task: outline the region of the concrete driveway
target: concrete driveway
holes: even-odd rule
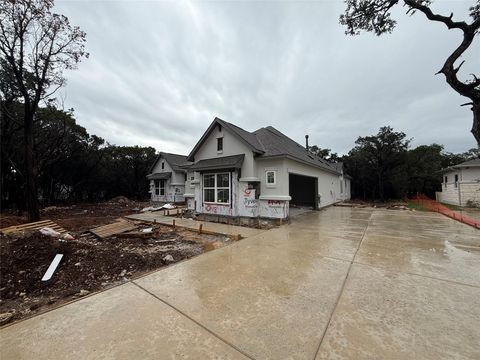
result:
[[[325,210],[296,216],[290,225],[271,230],[156,272],[142,278],[3,329],[0,340],[2,359],[133,359],[410,359],[480,359],[480,236],[477,230],[435,213],[356,209],[332,207]]]

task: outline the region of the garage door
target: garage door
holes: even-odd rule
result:
[[[317,178],[305,176],[294,174],[289,174],[289,194],[292,198],[290,202],[291,205],[310,207],[315,208],[316,204],[317,184]]]

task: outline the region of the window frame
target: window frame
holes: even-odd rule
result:
[[[232,186],[231,172],[217,172],[213,173],[206,173],[202,174],[202,187],[203,203],[208,204],[231,205],[231,184]],[[228,190],[228,202],[218,202],[218,190]],[[221,175],[225,175],[225,173],[228,177],[228,187],[222,186],[218,186],[218,176]],[[214,201],[205,201],[205,190],[214,190]],[[211,186],[205,187],[205,176],[211,176],[212,174],[214,177],[214,182],[213,187]]]
[[[161,163],[161,169],[164,170],[165,168],[165,163],[163,160]]]
[[[157,179],[155,180],[154,181],[154,192],[156,196],[165,196],[166,181],[163,179]]]
[[[223,137],[217,137],[217,153],[222,153],[223,151]],[[220,144],[220,149],[219,147]]]
[[[276,179],[277,181],[277,175],[276,177],[277,171],[275,170],[265,170],[265,182],[267,187],[275,187],[277,184]],[[269,173],[272,173],[273,175],[273,183],[269,182]]]
[[[458,186],[458,181],[459,177],[458,174],[455,174],[454,176],[454,180],[455,188],[459,187]]]

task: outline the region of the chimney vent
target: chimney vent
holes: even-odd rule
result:
[[[306,145],[306,149],[309,150],[309,146],[308,141],[309,135],[305,135]]]

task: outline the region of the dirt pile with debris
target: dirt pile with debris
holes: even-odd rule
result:
[[[107,202],[76,204],[68,206],[52,206],[41,209],[41,219],[50,219],[66,229],[75,232],[82,232],[96,226],[110,223],[116,218],[132,214],[138,212],[143,208],[149,205],[149,202],[141,202],[130,200],[125,197],[117,197]],[[19,216],[13,210],[1,212],[0,221],[0,228],[26,223],[27,221],[26,216]]]
[[[65,240],[43,235],[38,231],[26,233],[20,236],[10,235],[0,235],[0,256],[2,260],[0,264],[0,325],[26,317],[43,310],[86,295],[92,292],[118,284],[168,264],[192,257],[209,250],[225,245],[230,240],[225,237],[198,234],[187,230],[174,230],[170,227],[156,225],[150,237],[138,238],[118,237],[114,236],[100,240],[89,237],[84,238],[76,236],[76,240]],[[64,255],[51,280],[40,281],[57,253]]]

